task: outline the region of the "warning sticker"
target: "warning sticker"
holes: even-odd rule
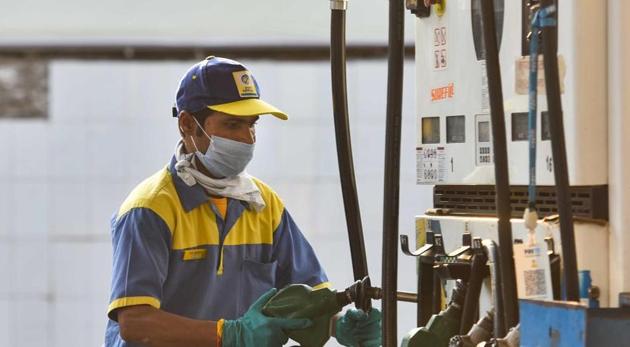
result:
[[[417,165],[417,184],[431,184],[445,181],[446,167],[445,147],[416,147]]]
[[[448,55],[447,40],[447,30],[445,26],[441,26],[433,28],[433,69],[434,71],[447,69],[448,65],[448,61],[447,57]]]

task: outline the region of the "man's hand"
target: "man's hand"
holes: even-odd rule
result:
[[[339,318],[336,323],[335,330],[336,338],[339,343],[345,346],[355,347],[360,345],[362,347],[372,347],[381,346],[381,312],[377,309],[373,308],[368,315],[361,310],[351,309],[346,312],[343,317]]]
[[[312,326],[312,321],[308,319],[298,319],[278,318],[265,316],[261,311],[262,308],[268,300],[276,294],[276,289],[272,288],[258,299],[249,309],[244,316],[236,320],[225,320],[223,325],[222,342],[222,347],[234,347],[249,346],[272,347],[281,346],[288,341],[288,337],[282,330],[291,330],[302,329]]]

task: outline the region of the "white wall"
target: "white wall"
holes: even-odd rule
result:
[[[307,43],[325,44],[329,41],[330,19],[329,0],[243,0],[237,1],[201,0],[179,1],[157,0],[112,0],[108,1],[80,0],[64,0],[54,1],[26,0],[20,1],[0,0],[0,42],[15,42],[19,43],[34,42],[49,43],[60,42],[115,42],[141,40],[144,44],[149,41],[181,43],[186,42],[213,44],[230,44],[235,45],[272,43],[276,44]],[[350,0],[348,10],[348,43],[384,43],[387,39],[387,24],[388,2],[383,0]],[[407,28],[407,42],[413,42],[413,17],[409,14]]]
[[[192,62],[115,62],[53,61],[50,66],[50,117],[46,120],[0,120],[0,278],[6,279],[0,283],[0,346],[58,346],[71,347],[98,346],[102,342],[109,296],[111,257],[109,218],[131,188],[145,177],[164,166],[172,154],[178,134],[170,109],[179,77]],[[270,117],[259,121],[257,153],[249,170],[277,190],[315,248],[333,283],[342,288],[353,281],[337,167],[331,104],[329,66],[327,62],[282,63],[267,61],[252,61],[249,65],[261,84],[263,97],[287,111],[291,118],[287,123]],[[350,62],[348,77],[354,155],[370,271],[374,283],[380,283],[382,196],[386,79],[386,61]],[[400,233],[414,234],[414,216],[431,205],[430,187],[415,186],[415,120],[413,106],[413,65],[410,61],[406,70],[403,142],[402,147]],[[401,255],[399,276],[400,290],[415,290],[415,262]],[[400,303],[399,336],[415,326],[415,305]]]

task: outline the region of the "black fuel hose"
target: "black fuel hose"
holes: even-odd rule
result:
[[[418,291],[417,318],[416,317],[418,327],[426,325],[431,317],[434,313],[434,302],[440,300],[440,296],[436,298],[434,294],[435,292],[436,282],[440,280],[436,278],[433,269],[433,264],[421,260],[419,262],[420,270],[418,276],[417,284]]]
[[[387,89],[386,124],[383,217],[382,287],[383,291],[382,307],[383,311],[382,332],[384,347],[397,347],[397,303],[396,299],[397,287],[399,200],[401,129],[404,56],[404,0],[389,0],[388,76]]]
[[[331,1],[331,68],[332,90],[334,120],[338,162],[347,227],[354,276],[354,280],[361,280],[368,275],[368,270],[360,212],[354,171],[348,113],[346,81],[346,53],[345,30],[345,18],[347,1]]]
[[[511,206],[505,122],[499,58],[495,27],[494,0],[481,0],[483,36],[486,51],[486,63],[492,131],[496,188],[496,206],[498,217],[498,228],[499,250],[501,261],[501,272],[503,295],[503,300],[506,326],[510,327],[517,326],[519,319],[515,270],[514,266],[512,233],[510,220],[511,214]]]
[[[491,289],[495,314],[493,322],[494,326],[493,336],[505,336],[506,332],[503,305],[503,301],[502,297],[503,293],[501,275],[501,262],[496,243],[492,240],[488,239],[482,241],[482,244],[487,256],[491,280]]]
[[[572,207],[569,185],[569,177],[567,163],[561,96],[559,78],[559,72],[557,56],[557,25],[543,26],[542,33],[545,83],[549,116],[549,123],[553,160],[557,202],[560,225],[561,244],[564,272],[563,281],[565,285],[566,301],[579,301],[579,289]],[[542,0],[540,8],[549,8],[549,6],[556,6],[552,0]],[[557,11],[552,11],[551,16],[556,17]]]
[[[483,252],[474,255],[472,261],[469,280],[461,318],[460,327],[460,335],[466,335],[473,325],[479,308],[479,298],[483,280],[485,276],[485,271],[487,260],[487,255]]]

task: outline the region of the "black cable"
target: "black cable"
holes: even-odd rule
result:
[[[402,103],[404,56],[404,0],[389,0],[389,48],[388,69],[385,156],[384,192],[383,215],[383,240],[382,277],[383,299],[382,305],[383,313],[382,330],[384,347],[397,347],[397,304],[396,300],[397,284],[398,245],[399,200],[401,128],[402,114]]]
[[[507,149],[504,110],[497,40],[496,36],[493,0],[481,0],[483,31],[483,37],[486,50],[486,63],[492,130],[496,189],[496,205],[498,220],[499,251],[501,260],[501,272],[503,292],[503,301],[506,327],[515,327],[519,320],[516,284],[512,243],[513,243],[510,219],[511,215],[511,207]]]
[[[345,10],[331,9],[331,72],[333,105],[336,145],[342,191],[353,270],[354,280],[360,280],[368,275],[368,271],[361,219],[357,194],[352,153],[348,114],[346,82],[345,21]]]
[[[563,116],[559,78],[559,72],[557,58],[557,26],[544,26],[542,31],[545,83],[549,116],[549,126],[550,130],[558,211],[560,223],[560,232],[564,273],[565,294],[568,301],[579,301],[579,289],[573,218],[566,153],[566,148],[563,121]],[[543,0],[540,8],[546,8],[550,6],[556,6],[552,0]],[[555,11],[550,14],[555,17]]]
[[[417,277],[418,299],[419,301],[417,307],[417,327],[425,326],[434,313],[434,290],[435,286],[434,282],[435,278],[433,268],[433,264],[425,262],[421,259],[419,259],[419,273]]]
[[[487,256],[482,252],[473,256],[468,284],[468,288],[465,299],[460,324],[460,335],[466,335],[473,325],[475,320],[475,316],[478,312],[479,304],[479,298],[483,280],[486,274],[485,270],[487,261]]]
[[[501,275],[501,262],[496,243],[492,240],[489,239],[482,241],[483,246],[487,256],[491,280],[491,287],[494,310],[495,311],[493,325],[493,336],[505,336],[507,331],[505,327],[505,323],[502,297],[503,293]]]

